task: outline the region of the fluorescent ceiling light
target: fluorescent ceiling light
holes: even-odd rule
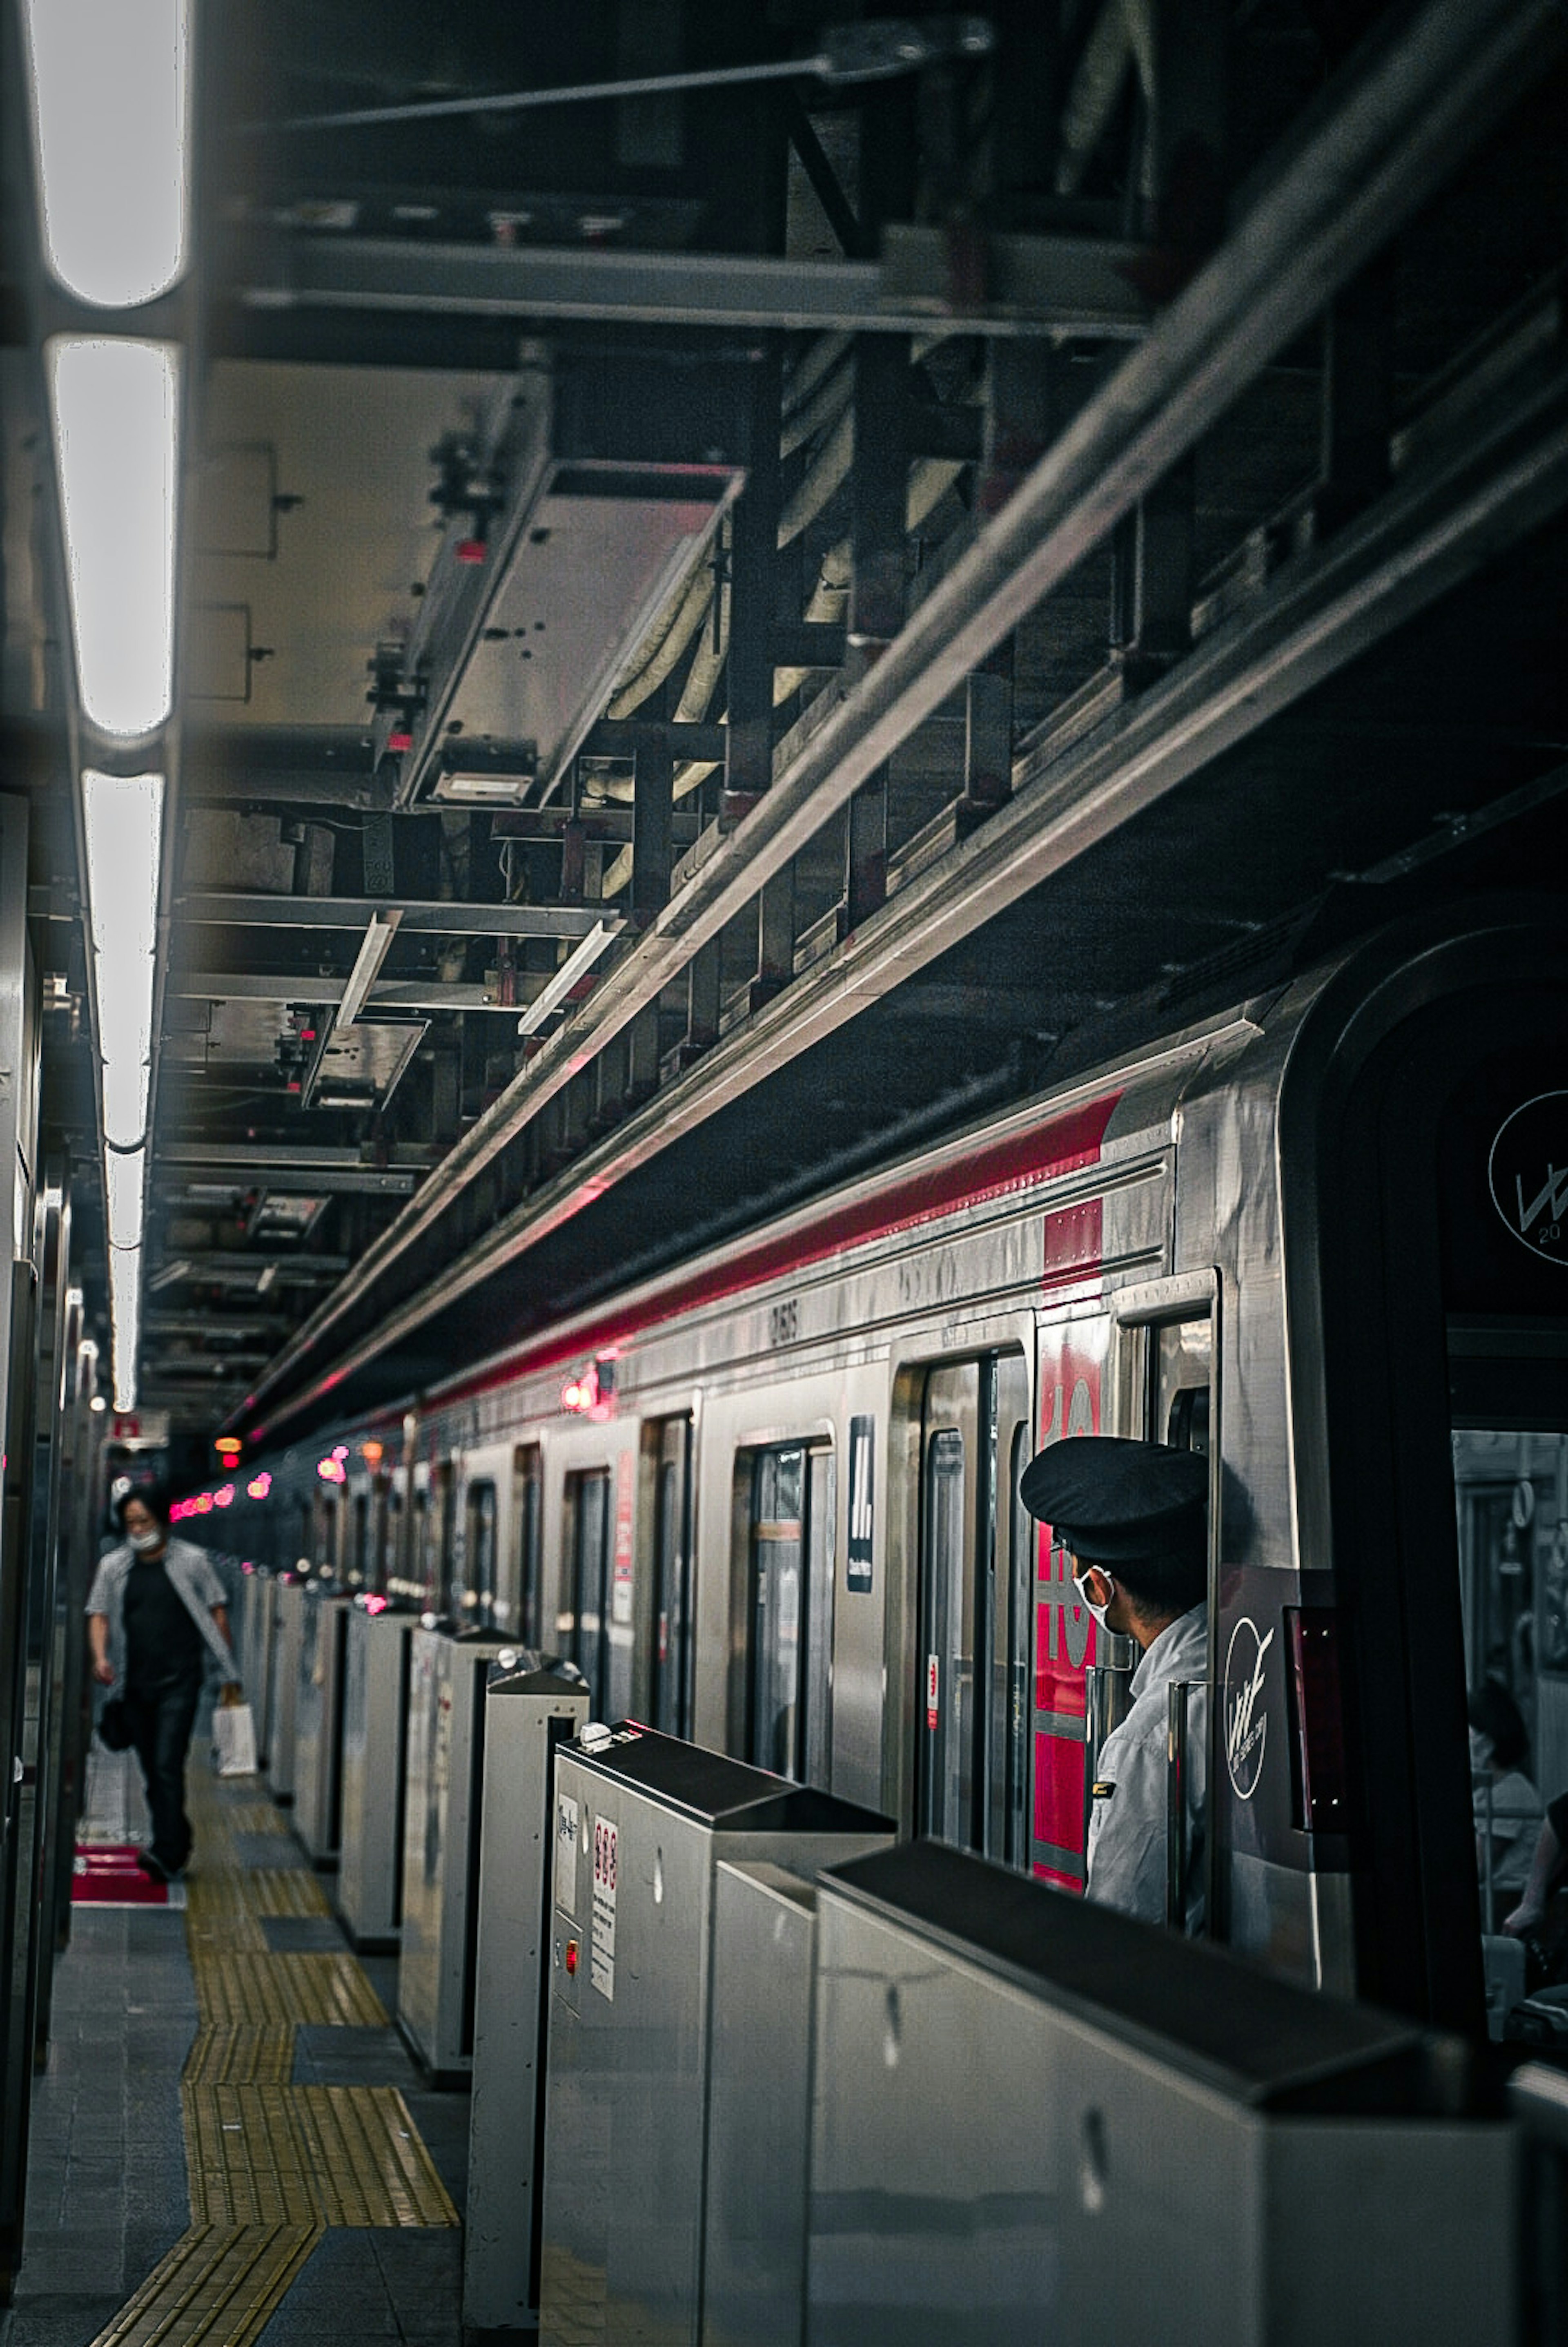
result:
[[[135,1407],[137,1393],[137,1366],[139,1335],[141,1255],[139,1248],[109,1248],[109,1274],[113,1344],[113,1380],[115,1409],[125,1411]]]
[[[89,912],[94,948],[105,1140],[121,1149],[142,1141],[148,1123],[157,921],[160,875],[164,781],[158,774],[119,778],[88,769],[83,775],[83,806]]]
[[[42,235],[48,268],[64,287],[84,302],[109,308],[140,304],[164,292],[184,273],[188,258],[189,49],[190,0],[24,0]]]
[[[142,1243],[147,1161],[145,1149],[123,1152],[111,1149],[105,1152],[108,1243],[111,1252],[136,1252]]]
[[[130,340],[56,337],[46,346],[77,679],[84,715],[103,734],[129,740],[146,736],[164,723],[172,710],[175,524],[178,463],[178,353],[174,345]]]

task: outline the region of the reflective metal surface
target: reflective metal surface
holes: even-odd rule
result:
[[[785,2347],[804,2336],[807,2180],[810,2112],[811,2013],[815,1949],[816,1886],[775,1865],[722,1860],[716,1870],[714,1897],[714,1979],[709,2041],[708,2127],[704,2235],[702,2337],[704,2347]]]
[[[483,1725],[485,1676],[505,1642],[420,1627],[412,1632],[403,1832],[403,1902],[395,2015],[408,2043],[434,2084],[462,2084],[472,2068],[480,1823],[484,1760]]]
[[[590,1753],[579,1745],[564,1748],[557,1762],[541,2333],[556,2347],[590,2336],[614,2347],[699,2340],[715,1870],[720,1858],[779,1864],[809,1876],[820,1863],[885,1842],[887,1820],[674,1739],[632,1730]]]
[[[287,1575],[276,1583],[273,1663],[269,1706],[267,1780],[275,1799],[290,1804],[294,1798],[296,1779],[296,1726],[307,1590],[303,1582]]]
[[[301,1624],[300,1672],[296,1704],[295,1829],[309,1856],[320,1865],[337,1860],[340,1850],[341,1800],[341,1747],[346,1625],[351,1600],[311,1587]]]
[[[402,1830],[412,1616],[393,1613],[372,1614],[353,1606],[346,1618],[342,1743],[341,1829],[335,1902],[351,1940],[361,1950],[390,1951],[397,1945],[402,1906]]]
[[[1508,2127],[1416,2115],[1431,2091],[1425,2042],[1411,2026],[1268,1980],[1218,1950],[1154,1936],[1126,1919],[1055,1895],[932,1844],[830,1872],[820,1881],[808,2331],[811,2347],[901,2347],[926,2338],[953,2347],[1063,2341],[1099,2347],[1137,2337],[1245,2347],[1512,2337],[1517,2282],[1509,2228],[1518,2139]]]
[[[537,2321],[543,2199],[545,2037],[555,1819],[552,1768],[556,1747],[581,1727],[587,1715],[587,1690],[556,1670],[522,1666],[493,1676],[486,1691],[473,2056],[463,2282],[463,2323],[475,2330],[533,2328]]]

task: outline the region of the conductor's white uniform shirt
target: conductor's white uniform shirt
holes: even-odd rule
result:
[[[1182,1679],[1193,1683],[1188,1701],[1187,1758],[1188,1849],[1186,1916],[1189,1932],[1201,1921],[1203,1834],[1207,1786],[1207,1610],[1202,1603],[1162,1629],[1145,1652],[1131,1679],[1132,1705],[1126,1718],[1105,1737],[1098,1755],[1087,1843],[1087,1897],[1147,1921],[1163,1923],[1166,1914],[1168,1686]]]

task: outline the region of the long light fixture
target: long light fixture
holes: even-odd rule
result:
[[[88,901],[98,1018],[115,1400],[120,1410],[134,1407],[139,1329],[157,921],[160,882],[165,784],[161,774],[117,776],[89,769],[81,777]]]
[[[113,1337],[113,1379],[115,1408],[121,1412],[134,1409],[137,1398],[137,1363],[139,1340],[141,1250],[110,1247],[108,1252],[110,1298]]]
[[[41,220],[46,264],[64,288],[85,302],[106,308],[137,306],[167,292],[186,271],[189,253],[190,0],[25,0],[24,9]]]
[[[123,778],[88,769],[82,782],[87,887],[97,1001],[105,1138],[113,1149],[138,1145],[145,1136],[148,1116],[157,923],[161,868],[164,777],[155,773]]]
[[[179,355],[176,345],[129,339],[60,336],[48,342],[46,354],[78,687],[84,715],[101,734],[125,741],[141,740],[164,724],[172,709],[179,382]]]

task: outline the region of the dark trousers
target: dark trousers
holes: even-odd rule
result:
[[[170,1871],[183,1867],[189,1856],[192,1836],[184,1804],[186,1760],[201,1690],[199,1676],[144,1691],[127,1687],[123,1702],[143,1775],[152,1826],[151,1853]]]

